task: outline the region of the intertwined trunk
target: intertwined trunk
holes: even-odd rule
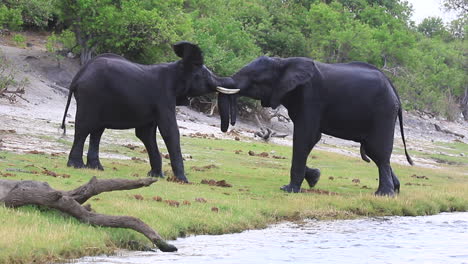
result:
[[[217,104],[218,102],[218,110],[220,115],[221,123],[221,131],[226,132],[230,124],[235,125],[237,117],[237,95],[229,95],[218,93]],[[236,89],[234,81],[231,77],[216,77],[217,86],[219,86],[230,89]]]

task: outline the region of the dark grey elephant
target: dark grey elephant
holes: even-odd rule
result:
[[[239,95],[261,100],[262,106],[276,108],[281,104],[285,106],[294,125],[292,164],[290,174],[290,183],[280,188],[288,192],[299,192],[304,178],[312,188],[318,181],[321,171],[306,167],[307,157],[323,133],[340,138],[361,143],[361,157],[369,163],[368,155],[375,163],[379,171],[379,184],[376,194],[392,196],[400,190],[400,184],[390,165],[390,158],[393,148],[395,121],[399,117],[402,137],[408,162],[412,165],[412,161],[407,152],[403,130],[402,113],[402,106],[398,95],[390,80],[374,66],[360,62],[356,62],[340,64],[329,64],[316,62],[308,58],[299,57],[291,58],[281,58],[259,57],[232,76],[237,89],[241,89]]]
[[[188,103],[188,98],[214,92],[217,86],[228,86],[233,83],[231,78],[219,78],[203,65],[203,57],[202,52],[198,46],[188,42],[179,42],[173,45],[174,52],[182,59],[175,62],[152,65],[142,65],[131,62],[120,56],[113,54],[104,54],[94,58],[83,66],[72,81],[61,128],[65,129],[65,120],[72,95],[74,95],[77,103],[75,122],[75,134],[67,165],[77,168],[85,167],[103,170],[99,157],[99,145],[101,136],[106,128],[115,129],[124,129],[135,128],[136,135],[144,144],[148,153],[151,166],[148,176],[163,177],[161,156],[156,141],[156,128],[160,131],[168,150],[174,175],[180,180],[187,182],[184,169],[180,145],[180,138],[177,124],[175,106]],[[90,136],[86,167],[83,161],[83,149],[85,141],[89,134]],[[220,95],[220,102],[229,103],[229,95]]]

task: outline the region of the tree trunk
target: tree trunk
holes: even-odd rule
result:
[[[77,23],[73,28],[74,34],[75,32],[75,37],[78,44],[81,48],[80,55],[80,64],[83,65],[85,64],[91,59],[94,52],[96,48],[95,47],[90,45],[90,41],[91,37],[90,35],[84,33],[78,25],[80,23]],[[77,20],[80,21],[80,19]]]
[[[211,101],[211,103],[209,115],[212,116],[214,115],[214,112],[217,106],[218,101],[216,97],[213,97]]]
[[[461,108],[463,116],[465,121],[468,121],[468,87],[465,88],[464,96],[461,102]]]
[[[82,65],[86,64],[90,59],[91,61],[92,56],[94,52],[94,50],[95,49],[82,46],[80,56],[80,61],[81,65]]]
[[[47,182],[28,181],[0,180],[0,203],[4,203],[6,207],[16,208],[26,205],[38,205],[45,206],[59,210],[74,217],[83,222],[93,225],[108,227],[130,228],[144,235],[158,247],[161,251],[168,252],[178,251],[176,247],[165,242],[159,234],[144,222],[137,218],[129,216],[113,216],[96,213],[91,211],[89,207],[82,206],[88,199],[103,192],[108,192],[118,190],[128,190],[148,186],[157,181],[155,178],[148,178],[136,180],[115,179],[99,180],[94,176],[88,183],[70,191],[61,191],[52,189]]]

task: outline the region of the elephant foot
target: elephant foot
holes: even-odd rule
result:
[[[87,165],[86,163],[86,167],[90,169],[94,169],[103,171],[104,169],[99,160],[88,160]]]
[[[398,179],[395,180],[394,178],[394,192],[397,194],[401,193],[400,192],[400,183]]]
[[[375,193],[375,195],[379,196],[383,196],[394,197],[396,193],[395,192],[393,189],[386,189],[386,190],[382,188],[383,189],[379,188]]]
[[[80,168],[84,168],[86,167],[82,159],[69,159],[67,163],[68,168],[69,167]]]
[[[185,175],[180,175],[175,177],[179,180],[178,181],[185,183],[189,183],[189,182]]]
[[[291,193],[291,192],[296,193],[300,192],[300,186],[293,185],[291,184],[287,184],[289,185],[285,185],[281,187],[280,188],[280,189],[286,192]]]
[[[319,180],[321,173],[319,169],[311,168],[306,167],[305,178],[310,188],[314,187],[317,183]]]
[[[164,178],[165,175],[164,174],[162,171],[158,172],[156,172],[152,170],[148,172],[147,175],[148,177],[152,177],[159,178],[157,177],[161,178]]]

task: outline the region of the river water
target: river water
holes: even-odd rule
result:
[[[262,230],[253,230],[240,233],[215,236],[195,236],[169,241],[179,248],[177,253],[151,252],[135,252],[125,251],[116,256],[85,257],[73,262],[82,264],[99,263],[105,264],[112,263],[139,264],[148,263],[205,263],[209,264],[226,263],[273,263],[277,264],[290,263],[374,263],[419,263],[468,264],[468,212],[463,213],[445,213],[431,216],[370,218],[355,220],[346,220],[324,221],[308,220],[301,224],[291,223],[281,223]]]

